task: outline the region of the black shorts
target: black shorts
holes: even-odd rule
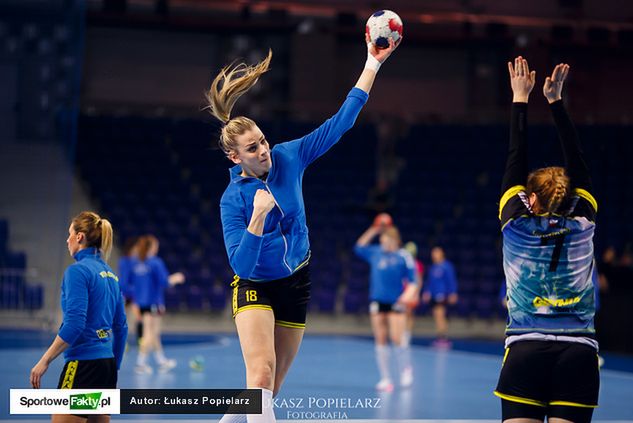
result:
[[[430,298],[429,305],[432,307],[439,305],[448,306],[448,296],[442,295],[442,293]]]
[[[104,358],[106,359],[82,360],[74,360],[66,362],[61,373],[58,384],[57,389],[115,389],[117,382],[117,370],[115,358]]]
[[[590,421],[593,410],[598,405],[599,383],[599,369],[597,351],[592,347],[584,344],[573,342],[543,341],[516,341],[507,350],[495,394],[502,399],[503,420],[514,418],[531,418],[543,420],[544,416],[557,417],[575,421]]]
[[[140,310],[141,315],[148,313],[150,313],[154,315],[161,315],[165,314],[165,306],[163,305],[155,305],[154,303],[154,305],[142,307],[139,307],[139,312]]]
[[[395,312],[396,313],[402,313],[406,311],[406,306],[402,304],[396,303],[392,304],[375,301],[371,301],[369,305],[369,310],[370,314],[383,313]]]
[[[305,328],[307,309],[310,298],[311,285],[309,264],[287,277],[282,279],[263,282],[256,282],[239,278],[237,275],[231,285],[233,288],[232,305],[233,317],[243,311],[251,309],[273,310],[276,325],[291,328]]]

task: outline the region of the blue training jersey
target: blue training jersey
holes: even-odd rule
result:
[[[367,246],[356,246],[354,250],[357,255],[369,263],[370,267],[370,301],[377,301],[381,303],[390,304],[396,303],[401,294],[406,283],[416,283],[416,275],[415,262],[412,256],[406,250],[402,249],[395,252],[387,252],[377,245],[371,245]]]
[[[169,273],[162,259],[156,256],[142,260],[135,258],[132,263],[132,270],[130,274],[129,283],[133,286],[134,298],[135,303],[140,307],[149,307],[153,306],[164,305],[164,290],[169,285],[168,281]]]
[[[592,338],[594,334],[595,294],[593,279],[594,269],[594,252],[593,239],[595,228],[594,218],[596,207],[594,198],[586,191],[579,192],[570,202],[569,209],[561,215],[536,215],[532,212],[523,187],[515,187],[513,192],[501,199],[503,246],[503,262],[506,278],[509,319],[506,331],[506,335],[519,335],[529,333],[536,333],[556,335],[579,335]]]
[[[311,163],[330,149],[354,123],[357,117],[368,98],[368,94],[357,88],[353,88],[337,113],[308,135],[292,141],[275,145],[270,152],[272,164],[266,180],[241,176],[242,168],[238,165],[230,169],[231,179],[220,201],[221,218],[225,245],[231,267],[238,277],[255,281],[271,281],[287,277],[306,265],[309,259],[309,243],[305,209],[302,191],[302,183],[304,171]],[[247,230],[253,211],[253,200],[257,189],[267,190],[275,199],[275,206],[266,217],[262,236],[255,235]]]
[[[457,293],[457,282],[456,273],[451,262],[445,260],[441,263],[436,263],[431,265],[427,273],[426,283],[424,285],[423,292],[429,292],[433,298],[440,301],[444,299],[449,295]]]
[[[118,266],[118,270],[119,284],[124,297],[127,299],[133,299],[134,293],[134,289],[130,282],[130,276],[134,262],[134,257],[130,256],[123,256],[119,258]]]
[[[114,357],[120,367],[127,336],[127,326],[123,300],[117,277],[112,270],[101,258],[97,248],[85,248],[73,255],[76,262],[66,269],[61,286],[61,306],[63,314],[63,321],[57,335],[71,346],[64,353],[65,360],[90,360]]]

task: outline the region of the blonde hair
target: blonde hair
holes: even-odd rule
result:
[[[570,190],[570,180],[563,167],[546,167],[534,171],[529,174],[526,189],[528,196],[535,192],[540,210],[536,212],[544,212],[550,214],[555,213],[564,201]]]
[[[209,90],[205,94],[208,108],[211,114],[224,124],[220,135],[219,146],[226,154],[236,149],[235,137],[254,127],[256,122],[248,118],[242,116],[231,118],[231,112],[237,100],[252,87],[256,84],[260,76],[268,71],[273,51],[269,49],[267,57],[254,66],[249,66],[244,63],[225,66],[214,79]]]
[[[113,241],[113,229],[111,223],[106,219],[102,218],[97,214],[91,211],[83,211],[72,219],[72,224],[73,230],[77,233],[83,233],[86,239],[86,243],[87,247],[97,247],[101,252],[103,257],[106,262],[111,253]]]

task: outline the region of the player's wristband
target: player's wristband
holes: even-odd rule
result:
[[[370,69],[376,72],[378,72],[379,69],[381,65],[381,61],[380,63],[368,50],[368,55],[365,65],[365,69]],[[368,49],[371,47],[371,43],[369,44],[368,45]]]

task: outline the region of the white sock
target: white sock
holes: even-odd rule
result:
[[[147,354],[145,353],[141,353],[139,352],[137,359],[137,365],[141,366],[145,366],[147,362]]]
[[[164,354],[162,350],[159,350],[154,352],[154,357],[156,361],[160,364],[161,364],[168,360],[167,359]]]
[[[225,415],[220,419],[219,423],[247,423],[247,416],[243,414],[228,414],[226,415]]]
[[[381,380],[387,379],[391,379],[390,375],[389,366],[389,357],[390,353],[388,345],[376,345],[375,350],[377,363],[381,378]]]
[[[402,335],[402,345],[407,347],[410,345],[411,337],[411,331],[407,330],[405,330]]]
[[[396,357],[398,368],[401,373],[406,369],[411,367],[410,347],[400,346],[395,348],[396,350]]]
[[[262,388],[262,414],[251,414],[247,415],[247,423],[275,423],[276,421],[273,408],[273,392],[270,390]]]

